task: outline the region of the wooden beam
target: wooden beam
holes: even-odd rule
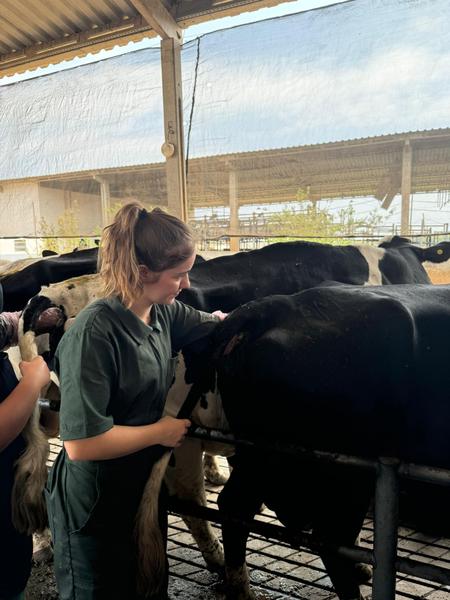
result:
[[[162,147],[162,151],[166,159],[167,195],[169,212],[187,222],[188,216],[184,143],[182,97],[182,90],[180,41],[171,38],[161,40],[161,58],[163,93],[165,141]]]
[[[402,170],[401,193],[402,198],[401,211],[401,235],[409,235],[410,231],[410,207],[411,185],[412,161],[412,148],[409,140],[405,140],[403,149]]]
[[[178,25],[174,18],[160,0],[130,0],[133,5],[136,9],[153,29],[158,33],[162,39],[172,38],[181,41],[182,39],[182,30]]]

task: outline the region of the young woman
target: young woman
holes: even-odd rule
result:
[[[191,232],[182,221],[158,209],[148,212],[138,203],[129,203],[118,212],[112,225],[105,229],[100,246],[99,266],[104,286],[104,297],[85,308],[62,338],[56,354],[56,364],[61,386],[60,434],[65,446],[51,471],[46,492],[55,553],[55,572],[61,600],[132,600],[138,598],[136,590],[136,557],[133,539],[134,522],[145,484],[162,447],[176,447],[182,443],[190,421],[162,416],[166,394],[173,380],[177,352],[183,345],[203,336],[202,322],[217,318],[179,303],[176,298],[181,290],[189,286],[189,272],[195,260],[194,243]],[[159,515],[163,532],[167,528],[165,507]]]
[[[6,353],[2,351],[0,355],[0,541],[0,600],[20,600],[24,598],[23,593],[31,570],[32,544],[31,536],[20,533],[16,530],[12,522],[12,494],[15,472],[15,463],[26,448],[21,433],[33,411],[41,389],[49,382],[49,371],[41,356],[30,362],[21,362],[19,366],[22,376],[19,383],[16,376]],[[4,313],[0,316],[1,350],[12,344],[17,337],[17,330],[19,313]],[[3,306],[2,290],[0,285],[0,313]]]

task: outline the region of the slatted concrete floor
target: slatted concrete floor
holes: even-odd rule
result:
[[[268,600],[286,600],[290,598],[304,600],[337,600],[332,590],[330,581],[319,558],[308,551],[297,551],[285,544],[267,540],[256,535],[250,535],[247,556],[255,591],[262,597]],[[203,560],[182,519],[173,515],[169,515],[169,530],[168,553],[170,568],[170,598],[180,600],[216,600],[223,597],[218,576],[210,573],[205,569]],[[450,540],[426,535],[412,529],[400,528],[399,537],[399,555],[449,568],[450,568]],[[398,576],[396,590],[397,600],[416,599],[439,600],[450,600],[450,588],[408,576]],[[367,518],[362,534],[361,545],[371,548],[373,539],[373,521]],[[215,509],[217,497],[220,488],[208,485],[208,505]],[[259,518],[264,521],[277,524],[276,517],[267,509]],[[59,442],[52,446],[51,463],[59,449]],[[370,595],[370,588],[365,588],[365,592]],[[219,534],[220,528],[215,526]]]

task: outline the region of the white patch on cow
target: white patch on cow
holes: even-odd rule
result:
[[[363,285],[382,285],[382,275],[380,269],[379,264],[385,253],[385,250],[382,248],[360,245],[356,245],[355,247],[361,254],[366,261],[368,265],[369,273],[368,281]]]
[[[203,506],[207,505],[204,483],[205,476],[202,458],[204,451],[210,454],[229,456],[234,453],[234,448],[228,445],[204,441],[192,438],[187,438],[182,445],[174,450],[175,466],[167,468],[166,477],[166,483],[171,494],[175,495],[181,499],[191,501]],[[224,559],[222,547],[214,530],[208,522],[198,518],[184,518],[210,570],[217,571],[222,569],[224,565]],[[207,407],[203,408],[199,403],[193,411],[192,419],[196,424],[217,429],[229,430],[219,394],[209,393],[206,398]],[[176,370],[175,381],[168,394],[164,411],[166,415],[176,416],[186,398],[191,386],[184,382],[185,368],[183,357],[181,355]]]
[[[73,319],[86,306],[98,298],[99,298],[100,278],[99,274],[92,274],[69,279],[63,282],[50,285],[41,289],[40,295],[46,297],[57,306],[63,306],[67,319]]]

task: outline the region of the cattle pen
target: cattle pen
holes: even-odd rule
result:
[[[450,481],[449,473],[443,470],[402,464],[390,459],[383,459],[378,463],[354,457],[308,452],[308,458],[315,460],[332,460],[341,464],[351,464],[358,468],[368,468],[377,471],[377,482],[375,504],[378,508],[366,518],[357,548],[340,548],[339,552],[359,562],[375,565],[373,587],[364,586],[363,592],[371,594],[372,600],[416,599],[447,600],[450,596],[450,539],[416,530],[402,524],[398,528],[397,515],[398,476],[417,478],[449,485]],[[251,573],[252,586],[268,600],[285,600],[292,598],[303,600],[335,600],[330,581],[316,552],[319,546],[305,534],[290,537],[271,511],[266,509],[249,525],[251,533],[247,547],[247,558]],[[224,597],[218,575],[207,571],[200,553],[182,519],[182,515],[200,516],[211,520],[215,529],[226,518],[217,511],[217,496],[221,488],[208,484],[208,508],[172,502],[169,520],[168,553],[171,583],[168,591],[170,598],[208,600]],[[230,443],[230,438],[222,432],[196,427],[190,434],[194,437]],[[61,446],[60,440],[52,440],[49,464],[53,462]],[[291,452],[299,452],[291,447],[277,450]],[[41,590],[41,598],[53,598]],[[250,444],[246,440],[237,442],[243,444]]]

